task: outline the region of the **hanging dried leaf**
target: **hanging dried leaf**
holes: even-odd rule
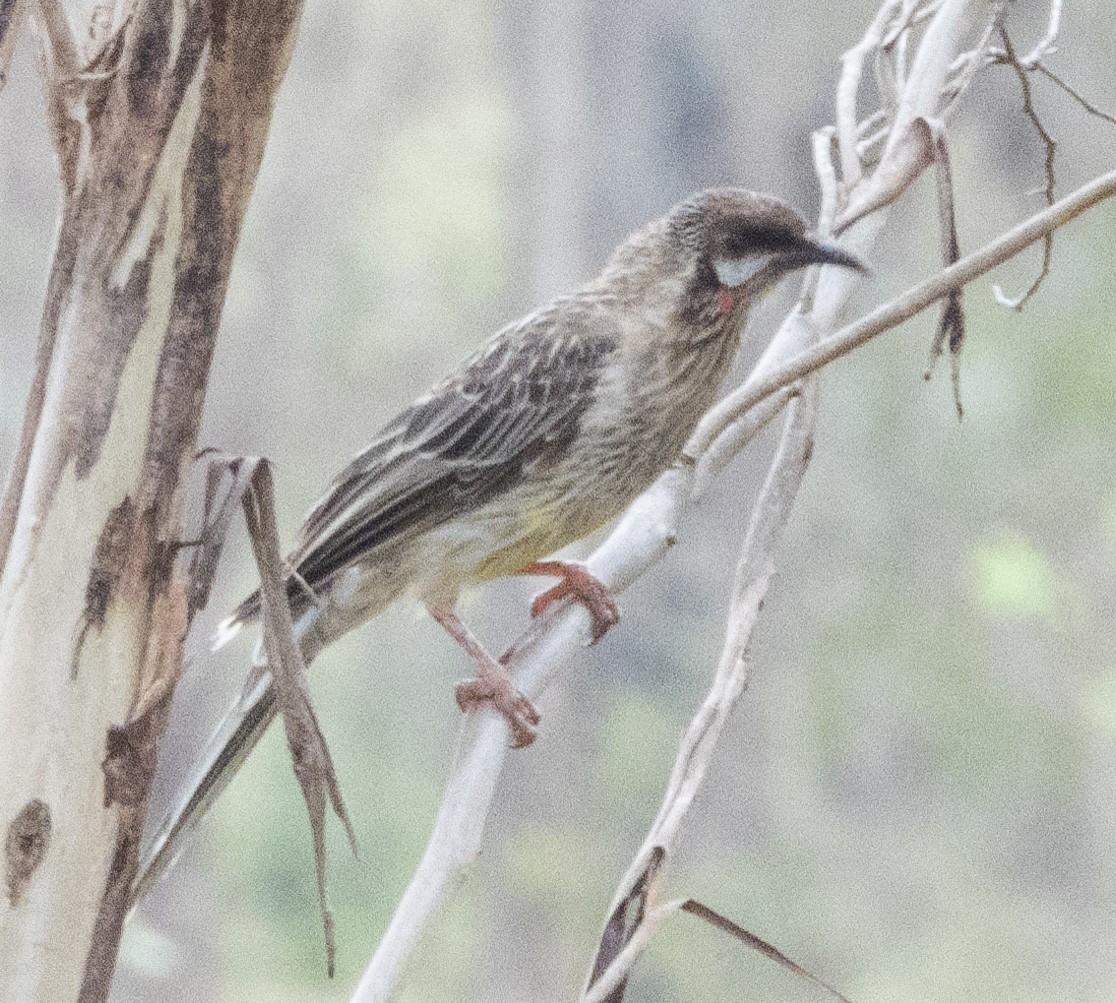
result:
[[[847,997],[791,959],[776,947],[741,927],[733,921],[695,900],[690,899],[681,904],[681,911],[687,912],[703,920],[774,961],[789,971],[821,988],[842,1003],[850,1003]]]
[[[189,597],[189,613],[190,619],[207,604],[216,575],[218,562],[232,518],[239,509],[261,461],[259,457],[230,455],[207,450],[198,456],[212,456],[207,467],[201,528],[188,565]]]
[[[942,253],[942,267],[946,268],[960,260],[951,166],[944,122],[921,117],[919,124],[928,131],[935,159]],[[959,357],[965,335],[965,317],[962,302],[962,289],[957,285],[943,300],[943,305],[924,378],[929,380],[936,362],[941,356],[947,344],[951,355],[951,379],[955,405],[959,418],[963,417],[959,378],[960,374]]]
[[[355,836],[343,802],[331,757],[313,708],[306,680],[306,666],[294,635],[286,593],[274,508],[274,492],[269,463],[262,458],[257,464],[242,501],[249,533],[260,574],[265,648],[282,715],[294,771],[307,806],[314,849],[318,892],[326,944],[328,976],[333,977],[335,964],[335,946],[332,916],[328,905],[325,876],[324,820],[327,800],[344,827],[354,855],[357,851]]]

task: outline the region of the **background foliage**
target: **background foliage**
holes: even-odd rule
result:
[[[926,316],[833,367],[827,376],[818,445],[761,628],[751,688],[671,875],[670,893],[694,895],[780,946],[857,1000],[1110,1000],[1116,899],[1116,666],[1112,643],[1116,598],[1116,435],[1112,207],[1105,207],[1057,236],[1055,274],[1021,316],[995,306],[986,283],[970,287],[963,380],[966,420],[957,423],[944,377],[921,382],[933,321]],[[809,130],[829,120],[836,59],[862,32],[870,6],[844,4],[819,19],[816,4],[675,0],[549,5],[472,0],[310,4],[233,274],[207,410],[205,442],[275,459],[281,521],[292,530],[334,472],[390,416],[502,323],[589,276],[623,235],[696,187],[733,182],[782,194],[812,214],[817,201],[808,149]],[[129,926],[114,997],[121,1000],[314,1001],[346,998],[422,850],[452,753],[458,719],[450,684],[467,670],[449,639],[403,603],[320,658],[312,682],[363,851],[355,862],[333,832],[330,878],[339,940],[338,981],[326,983],[306,822],[279,731],[269,735],[168,878]],[[772,444],[767,438],[740,460],[689,523],[681,548],[623,598],[624,626],[584,656],[572,682],[545,697],[542,738],[509,764],[482,860],[434,930],[399,998],[410,1001],[565,999],[579,986],[614,886],[655,811],[677,739],[713,668],[736,544]],[[0,426],[0,468],[11,459],[26,391],[58,197],[32,59],[23,51],[0,106]],[[1037,207],[1042,158],[1009,69],[980,77],[952,138],[962,244],[970,249]],[[632,1000],[808,999],[811,990],[685,916],[659,934],[630,988]],[[205,632],[253,584],[247,544],[233,545],[208,619],[201,620],[163,760],[168,795],[246,670],[247,647],[208,655]],[[932,183],[924,180],[921,203],[900,210],[859,302],[864,308],[935,268],[938,244]],[[1099,2],[1067,9],[1057,68],[1105,108],[1116,108],[1110,19]],[[1116,132],[1036,80],[1038,107],[1060,144],[1060,192],[1113,163]],[[471,598],[466,615],[497,649],[524,623],[531,583],[500,583]],[[785,291],[754,318],[740,374],[789,301]],[[1014,293],[1038,268],[1034,252],[997,276]],[[1042,24],[1032,4],[1010,22],[1021,50]]]

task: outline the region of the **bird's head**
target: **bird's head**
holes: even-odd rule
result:
[[[789,205],[775,197],[730,187],[699,192],[676,206],[662,221],[665,234],[687,276],[691,311],[708,316],[709,312],[737,315],[790,272],[809,266],[826,264],[866,271],[865,266],[853,255],[834,245],[808,236],[803,218]]]

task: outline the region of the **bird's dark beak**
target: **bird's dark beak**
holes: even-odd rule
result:
[[[718,280],[722,286],[735,289],[746,287],[760,294],[791,272],[813,265],[836,265],[865,273],[869,270],[857,257],[835,245],[803,236],[777,250],[736,258],[727,257],[713,260]]]
[[[866,265],[856,256],[832,243],[805,238],[799,246],[785,256],[784,261],[795,268],[804,267],[811,265],[832,265],[848,268],[863,273],[869,272]]]

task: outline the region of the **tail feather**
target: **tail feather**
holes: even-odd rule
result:
[[[261,597],[258,589],[242,601],[231,614],[219,623],[212,638],[210,650],[217,651],[238,635],[244,625],[255,622],[260,615],[261,607]],[[288,583],[288,595],[292,594]]]
[[[206,746],[192,780],[142,855],[128,905],[134,907],[179,856],[185,839],[219,797],[259,741],[279,710],[263,644],[260,638],[244,691],[224,715]],[[295,610],[295,638],[308,665],[327,641],[319,629],[319,608],[312,606]],[[218,628],[216,648],[229,641],[251,618],[253,601],[257,601],[258,593],[246,598]]]
[[[275,716],[277,709],[270,674],[265,674],[251,691],[241,696],[228,710],[209,741],[194,780],[188,786],[185,795],[168,815],[159,831],[141,858],[129,903],[131,908],[147,894],[161,875],[175,863],[183,848],[185,839],[228,784],[256,745]]]
[[[147,893],[162,874],[172,866],[180,853],[185,839],[226,787],[258,742],[277,713],[276,696],[261,641],[257,646],[253,668],[244,692],[228,709],[208,742],[192,780],[141,857],[129,904],[132,908]],[[307,662],[311,662],[321,646],[322,638],[312,629],[318,620],[318,609],[311,608],[303,611],[294,624],[294,635],[299,642]],[[218,636],[223,642],[238,632],[243,624],[243,604],[218,629]]]

